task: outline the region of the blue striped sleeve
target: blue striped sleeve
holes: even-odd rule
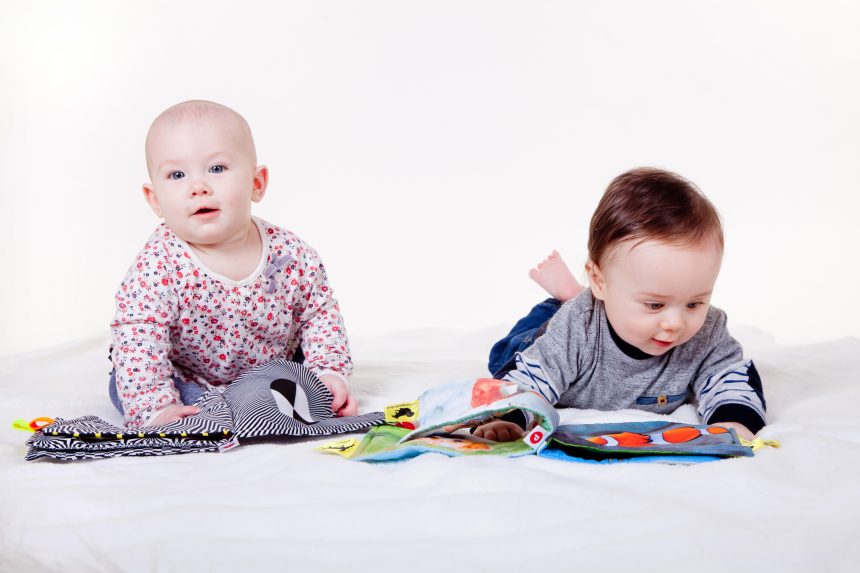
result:
[[[517,353],[515,357],[516,368],[510,371],[504,376],[503,380],[516,382],[518,385],[529,388],[537,392],[552,404],[558,403],[559,394],[550,382],[548,377],[539,363],[533,360],[526,360],[521,353]]]
[[[698,413],[705,423],[711,423],[731,421],[742,423],[754,433],[766,424],[766,404],[760,377],[752,361],[740,361],[710,376],[698,391]]]

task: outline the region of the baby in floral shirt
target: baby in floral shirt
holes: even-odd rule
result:
[[[155,119],[146,138],[146,161],[151,182],[143,186],[145,199],[156,214],[164,219],[138,254],[116,294],[116,313],[112,324],[111,374],[110,396],[130,427],[164,424],[197,413],[191,403],[211,387],[228,383],[247,370],[277,357],[302,361],[333,392],[333,410],[342,417],[355,414],[358,406],[347,390],[352,363],[342,318],[318,253],[294,234],[251,215],[251,203],[261,201],[267,189],[268,169],[257,164],[255,147],[248,123],[232,109],[207,101],[185,101],[166,110]]]

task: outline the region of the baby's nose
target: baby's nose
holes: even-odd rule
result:
[[[672,331],[680,329],[683,324],[683,322],[678,314],[672,313],[663,316],[660,324],[660,328],[667,331]]]
[[[211,193],[211,191],[206,183],[202,181],[198,181],[193,184],[191,188],[191,192],[192,196],[203,195],[207,195]]]

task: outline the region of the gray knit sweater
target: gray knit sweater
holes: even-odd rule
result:
[[[550,321],[544,334],[535,340],[533,345],[516,355],[516,369],[509,372],[504,378],[534,389],[552,403],[561,406],[607,410],[632,408],[667,414],[688,402],[699,402],[697,411],[705,423],[720,421],[739,421],[755,432],[766,423],[764,399],[759,378],[752,361],[744,361],[741,345],[727,332],[725,311],[710,306],[704,324],[698,333],[687,342],[660,356],[635,358],[622,350],[613,338],[602,301],[595,299],[588,288],[581,295],[563,305]]]

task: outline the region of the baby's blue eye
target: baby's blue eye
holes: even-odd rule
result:
[[[168,174],[168,178],[174,180],[179,180],[185,177],[185,176],[184,172],[178,171],[173,171]]]
[[[210,167],[209,172],[212,173],[216,174],[224,172],[226,170],[226,166],[225,166],[221,164],[217,164]]]

